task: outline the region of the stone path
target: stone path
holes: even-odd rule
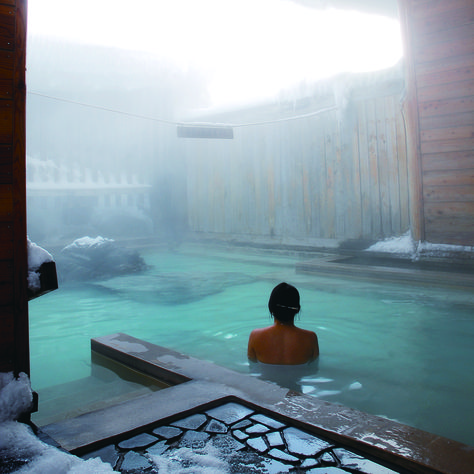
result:
[[[228,403],[155,428],[83,456],[84,459],[99,457],[105,462],[110,463],[116,471],[126,474],[137,473],[183,472],[188,473],[233,473],[237,474],[256,473],[264,473],[273,474],[290,472],[312,474],[342,474],[353,473],[376,474],[389,474],[400,473],[334,444],[304,431],[257,412],[238,403]]]

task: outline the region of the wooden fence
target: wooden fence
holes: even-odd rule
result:
[[[408,172],[406,150],[406,132],[401,107],[403,80],[391,80],[384,84],[368,85],[351,90],[343,101],[338,101],[332,93],[316,97],[302,106],[295,105],[289,113],[282,104],[277,112],[261,108],[256,115],[267,118],[259,123],[234,125],[234,140],[184,139],[183,147],[186,158],[187,182],[187,209],[190,229],[197,232],[299,239],[376,239],[403,234],[409,227]],[[213,119],[235,123],[239,118],[238,113]]]

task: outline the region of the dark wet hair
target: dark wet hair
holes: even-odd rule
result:
[[[273,289],[269,298],[268,307],[270,312],[273,317],[281,322],[292,322],[295,316],[300,310],[300,298],[298,290],[293,286],[284,282],[282,282]]]

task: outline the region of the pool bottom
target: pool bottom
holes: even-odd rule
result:
[[[94,352],[91,355],[91,366],[90,375],[74,381],[40,390],[39,396],[39,410],[32,414],[31,418],[37,427],[76,417],[82,414],[97,410],[135,398],[146,395],[171,386],[162,381],[152,378]]]
[[[188,381],[137,399],[59,423],[41,428],[64,448],[78,455],[84,455],[102,448],[114,446],[137,435],[168,425],[191,414],[209,414],[209,410],[227,403],[236,403],[284,423],[285,427],[274,428],[282,434],[286,428],[294,428],[349,452],[398,472],[429,473],[451,473],[468,472],[472,464],[473,448],[394,422],[309,397],[251,377],[121,334],[115,334],[93,340],[93,349],[108,357],[141,369],[148,367],[158,377],[185,377]],[[118,467],[122,467],[127,452],[134,451],[127,459],[133,457],[136,462],[146,462],[143,449],[149,449],[147,444],[141,447],[119,447]],[[324,468],[330,472],[345,472],[341,458],[328,447],[313,454],[313,458],[323,463],[321,458],[324,453],[335,454],[333,464]],[[174,450],[184,447],[157,437],[157,442],[152,437],[149,444],[161,443],[158,447]],[[276,458],[270,455],[270,441],[264,439],[266,448],[256,440],[253,446],[262,446],[264,458],[276,463]],[[275,456],[294,456],[295,452],[288,452],[289,444],[285,437],[283,453],[273,452]],[[206,435],[204,427],[195,438],[198,448]],[[293,466],[303,461],[296,455],[297,459],[288,465]],[[257,439],[259,435],[254,433],[249,437]],[[372,470],[362,472],[392,472]]]

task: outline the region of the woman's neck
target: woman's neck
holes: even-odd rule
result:
[[[284,322],[279,320],[274,317],[274,325],[277,326],[294,327],[294,321],[288,321]]]

